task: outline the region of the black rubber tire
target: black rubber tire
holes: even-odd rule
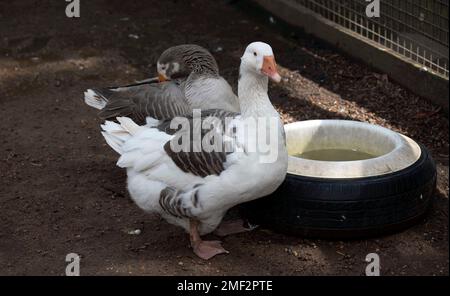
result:
[[[283,184],[272,195],[241,205],[241,212],[251,223],[260,225],[278,232],[305,237],[312,237],[338,239],[345,238],[359,238],[390,233],[409,227],[423,217],[431,207],[436,183],[436,167],[434,161],[425,147],[420,144],[421,156],[414,164],[400,171],[385,175],[372,177],[348,179],[333,179],[306,177],[288,174]]]

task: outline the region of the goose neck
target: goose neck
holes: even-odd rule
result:
[[[244,116],[263,117],[272,116],[275,111],[269,99],[268,94],[268,78],[259,74],[246,71],[241,71],[241,72],[238,84],[238,95],[240,104],[241,114]]]

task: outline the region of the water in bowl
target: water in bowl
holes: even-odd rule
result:
[[[323,149],[319,150],[314,150],[305,152],[298,154],[292,155],[300,158],[311,160],[326,161],[354,161],[371,159],[377,157],[374,155],[372,155],[365,152],[349,149]]]

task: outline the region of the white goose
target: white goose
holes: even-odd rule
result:
[[[102,133],[109,145],[121,155],[117,163],[119,167],[126,168],[128,177],[128,189],[132,198],[138,206],[146,211],[159,213],[169,222],[183,227],[190,235],[191,247],[200,258],[208,259],[218,254],[227,253],[219,241],[203,241],[199,236],[212,232],[217,228],[228,209],[238,204],[265,196],[275,191],[285,178],[287,167],[287,151],[285,145],[283,125],[278,114],[272,105],[267,94],[268,86],[268,77],[278,82],[281,78],[276,69],[276,65],[271,47],[266,43],[254,42],[247,47],[241,59],[238,93],[241,110],[240,114],[218,109],[201,112],[202,121],[213,118],[223,123],[226,117],[233,117],[233,123],[225,132],[225,136],[231,136],[232,131],[236,133],[232,152],[213,151],[187,152],[176,152],[174,146],[186,130],[170,134],[167,130],[168,122],[154,120],[149,123],[154,127],[136,125],[131,119],[124,117],[117,118],[120,124],[109,121],[104,122]],[[272,155],[276,158],[263,160],[265,154],[258,148],[252,150],[252,146],[262,138],[261,130],[271,135],[269,138]],[[248,133],[239,133],[249,119],[258,119],[258,134],[255,127],[247,129]],[[266,144],[267,138],[264,134],[263,140]],[[194,122],[190,116],[189,121]]]

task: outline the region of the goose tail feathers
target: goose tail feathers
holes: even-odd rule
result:
[[[122,146],[132,135],[136,134],[141,127],[134,122],[134,121],[127,117],[118,117],[116,118],[119,123],[111,122],[113,121],[105,121],[105,123],[101,125],[102,130],[102,134],[110,147],[118,153],[121,154],[123,153]]]
[[[108,102],[108,100],[102,92],[98,90],[94,89],[89,89],[84,92],[84,100],[86,104],[92,107],[100,110],[104,108]]]

